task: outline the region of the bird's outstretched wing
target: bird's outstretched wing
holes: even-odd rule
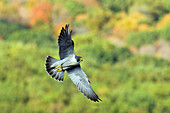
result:
[[[72,54],[76,54],[74,52],[74,43],[72,39],[71,38],[71,32],[69,30],[69,24],[67,25],[66,23],[65,30],[63,27],[59,36],[58,42],[59,48],[59,55],[61,60],[67,57]]]
[[[100,99],[101,102],[101,100],[93,90],[91,86],[90,87],[90,83],[88,79],[88,78],[80,66],[80,65],[73,67],[67,70],[67,72],[69,76],[73,82],[76,86],[81,92],[82,93],[89,99],[90,99],[95,102],[97,101],[98,103]]]

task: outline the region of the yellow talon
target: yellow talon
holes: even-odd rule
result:
[[[60,67],[60,65],[56,67],[54,68],[56,69]]]
[[[55,72],[59,72],[63,70],[62,69],[59,69]]]

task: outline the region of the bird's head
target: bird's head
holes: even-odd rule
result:
[[[82,60],[83,62],[83,58],[80,56],[75,56],[75,57],[78,63],[79,61],[79,64]]]

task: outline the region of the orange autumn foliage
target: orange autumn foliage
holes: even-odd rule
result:
[[[37,4],[32,8],[31,12],[30,23],[32,25],[38,24],[36,23],[40,22],[42,23],[46,23],[50,22],[52,13],[51,11],[52,9],[52,4],[48,2],[41,2]]]
[[[130,32],[135,31],[139,31],[146,30],[150,27],[146,24],[140,24],[140,25],[137,23],[141,20],[145,19],[146,17],[142,14],[138,12],[133,13],[129,14],[130,15],[123,13],[125,12],[123,12],[119,14],[119,18],[116,22],[115,20],[115,25],[112,31],[115,35],[121,39],[127,38],[126,37]]]

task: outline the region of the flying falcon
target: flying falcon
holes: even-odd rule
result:
[[[80,62],[83,61],[82,57],[80,56],[75,55],[74,48],[74,43],[72,39],[71,40],[71,36],[72,30],[70,33],[69,28],[69,24],[67,25],[66,23],[65,30],[62,26],[62,29],[58,39],[59,53],[60,60],[58,60],[50,56],[47,56],[46,63],[46,70],[51,76],[51,78],[55,78],[54,79],[59,81],[63,81],[64,77],[64,73],[66,70],[68,74],[71,79],[76,86],[81,92],[82,93],[89,99],[90,99],[95,102],[97,101],[97,102],[101,101],[101,100],[93,90],[91,86],[90,87],[90,82],[87,76],[82,69],[80,65]]]

